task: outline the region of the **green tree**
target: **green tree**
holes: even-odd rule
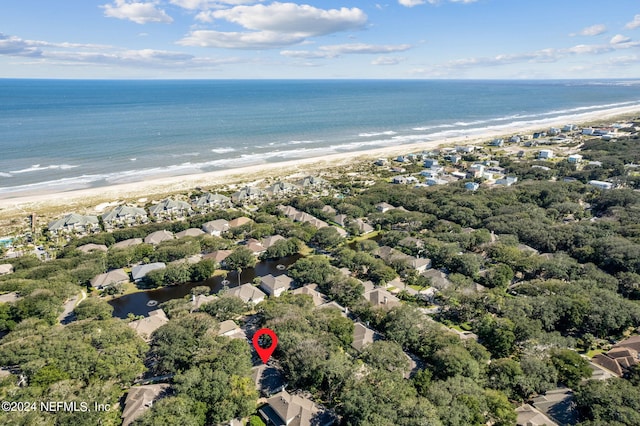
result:
[[[591,377],[592,371],[589,367],[588,360],[582,357],[574,351],[567,349],[563,349],[561,350],[557,350],[551,353],[551,360],[558,373],[558,379],[569,387],[572,388],[578,385],[582,379]]]
[[[318,246],[326,250],[330,250],[334,248],[340,244],[344,239],[340,235],[335,227],[323,227],[317,231],[313,238],[312,237],[312,242]]]
[[[247,311],[247,304],[241,299],[234,296],[224,295],[219,298],[211,302],[205,304],[200,307],[200,311],[207,313],[219,321],[223,321],[237,317]]]
[[[143,414],[144,415],[134,421],[133,426],[204,426],[206,419],[206,408],[204,403],[194,401],[186,396],[175,396],[161,399],[153,404],[152,408]]]
[[[74,311],[78,320],[90,318],[101,320],[104,320],[112,317],[113,313],[113,307],[104,301],[93,297],[85,300],[75,307]]]

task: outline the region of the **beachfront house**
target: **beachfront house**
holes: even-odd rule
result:
[[[158,220],[172,220],[186,217],[193,212],[190,205],[186,202],[169,199],[165,199],[160,202],[150,207],[149,212],[151,216]]]
[[[307,176],[297,181],[296,184],[301,187],[307,189],[326,186],[328,182],[326,180],[319,177],[311,176]]]
[[[500,138],[496,138],[489,143],[489,146],[496,147],[503,147],[504,145],[504,139]]]
[[[480,186],[478,183],[474,182],[466,182],[465,185],[465,189],[469,191],[476,191],[479,187]]]
[[[498,178],[495,182],[496,185],[509,186],[510,186],[517,182],[518,178],[513,176],[506,176],[506,177],[499,179]]]
[[[258,199],[264,196],[265,192],[259,189],[254,187],[247,186],[232,194],[231,198],[232,202],[237,204]]]
[[[222,207],[230,206],[231,202],[230,198],[224,195],[217,193],[206,193],[199,197],[193,202],[193,206],[195,210],[202,211],[206,211]]]
[[[99,221],[97,216],[83,215],[73,213],[67,215],[62,218],[50,222],[47,227],[49,231],[52,235],[67,234],[83,234],[96,232],[100,231]]]
[[[224,219],[218,219],[211,221],[207,222],[202,225],[202,230],[207,234],[220,237],[223,232],[229,231],[229,222]]]
[[[106,230],[114,228],[146,223],[148,219],[145,209],[123,205],[103,214],[102,219]]]
[[[270,197],[281,197],[289,195],[296,192],[299,188],[296,185],[285,182],[276,182],[267,188],[265,191]]]

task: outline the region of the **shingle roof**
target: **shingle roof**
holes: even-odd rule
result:
[[[148,244],[159,244],[160,242],[174,239],[174,235],[172,232],[165,230],[160,230],[150,234],[145,237],[144,242]]]
[[[115,269],[102,274],[96,276],[90,280],[91,285],[95,288],[101,289],[102,288],[113,284],[117,284],[129,281],[129,275],[122,269]]]
[[[142,242],[144,241],[140,238],[132,238],[130,239],[124,240],[117,243],[111,246],[112,249],[121,249],[130,247],[144,243]]]
[[[53,231],[65,228],[71,226],[77,226],[98,225],[98,220],[97,216],[86,216],[73,213],[67,215],[62,218],[53,221],[48,224],[48,228]]]
[[[102,214],[103,221],[107,222],[132,216],[135,217],[146,217],[147,215],[144,209],[135,207],[121,205],[110,211]]]
[[[250,302],[257,303],[265,299],[266,294],[258,288],[250,284],[244,284],[238,287],[231,288],[227,294],[238,297],[247,303]]]
[[[134,266],[132,269],[132,277],[134,281],[140,280],[146,276],[149,272],[154,270],[167,268],[165,264],[161,262],[154,263],[146,264]]]

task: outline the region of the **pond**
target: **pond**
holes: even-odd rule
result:
[[[193,288],[199,286],[208,286],[213,294],[218,292],[224,287],[223,276],[217,276],[201,282],[191,282],[180,285],[165,287],[123,296],[114,299],[108,302],[114,309],[113,316],[120,318],[127,318],[128,314],[148,316],[149,311],[158,309],[158,305],[173,299],[180,299],[190,294]],[[243,270],[240,279],[240,283],[251,283],[254,278],[270,274],[278,276],[286,273],[286,268],[302,257],[300,254],[275,260],[268,260],[257,263],[255,267]],[[238,273],[231,270],[227,276],[228,288],[238,287]],[[277,266],[283,264],[285,268]]]

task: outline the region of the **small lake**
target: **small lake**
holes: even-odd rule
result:
[[[116,298],[108,302],[114,309],[113,316],[120,318],[127,318],[128,314],[148,316],[149,311],[158,309],[158,305],[173,299],[181,299],[190,294],[193,288],[199,286],[209,286],[212,295],[223,289],[223,276],[217,276],[201,282],[191,282],[180,285],[165,287],[127,295]],[[243,270],[240,277],[240,284],[251,283],[254,278],[269,275],[278,276],[286,273],[286,268],[302,257],[300,254],[275,260],[268,260],[257,263],[255,267]],[[238,273],[230,270],[226,278],[229,288],[238,287]],[[277,267],[282,264],[285,268]]]

